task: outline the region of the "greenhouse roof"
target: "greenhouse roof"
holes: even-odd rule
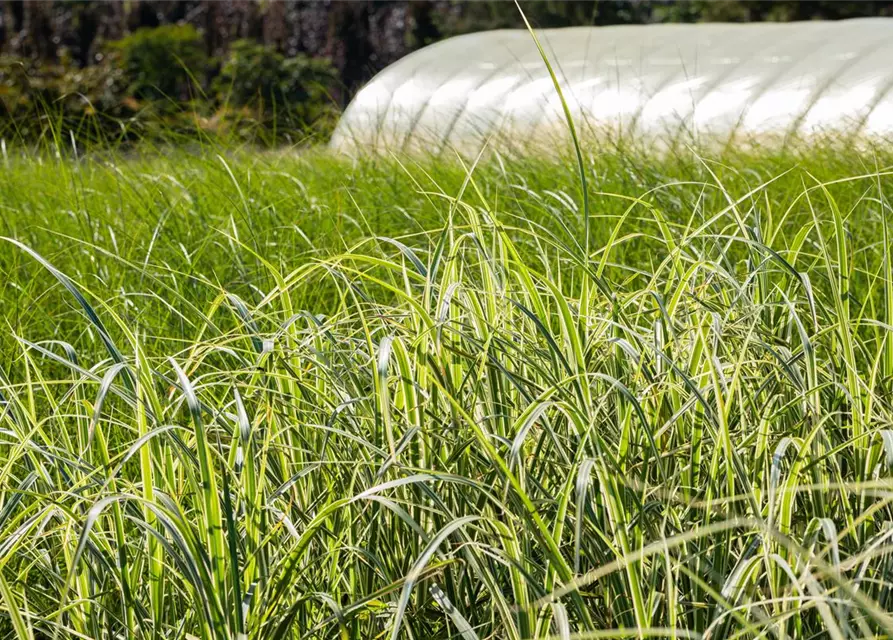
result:
[[[537,33],[558,78],[580,134],[665,140],[713,138],[725,141],[758,137],[807,137],[823,134],[880,138],[893,133],[893,19],[874,18],[829,22],[582,27],[542,30]],[[439,153],[449,148],[473,149],[494,138],[517,145],[542,142],[566,126],[561,102],[531,34],[523,30],[498,30],[455,37],[419,50],[386,68],[358,93],[344,113],[332,139],[332,148],[350,153],[361,151],[409,150]]]

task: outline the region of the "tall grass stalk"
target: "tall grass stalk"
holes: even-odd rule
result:
[[[872,170],[816,152],[816,157],[674,158],[640,160],[633,154],[600,157],[598,168],[533,161],[349,164],[326,157],[287,158],[245,152],[130,160],[18,158],[2,180],[3,241],[0,253],[4,364],[0,384],[0,628],[11,637],[168,638],[452,637],[473,638],[877,638],[893,635],[893,404],[891,398],[893,319],[887,170],[880,157]],[[579,170],[591,176],[587,221],[571,215]],[[583,226],[591,224],[592,245],[581,253]]]

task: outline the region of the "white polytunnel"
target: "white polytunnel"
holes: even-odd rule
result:
[[[682,24],[541,29],[537,34],[557,76],[579,134],[645,140],[703,140],[806,139],[820,135],[884,138],[893,133],[893,19],[872,18],[822,22],[734,24]],[[419,50],[384,69],[357,94],[343,114],[331,141],[332,148],[343,152],[475,150],[486,141],[521,146],[552,140],[551,135],[567,129],[562,104],[531,34],[524,30],[497,30],[454,37]]]

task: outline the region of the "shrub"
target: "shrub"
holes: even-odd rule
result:
[[[80,68],[64,60],[57,64],[41,64],[31,59],[11,56],[0,56],[0,131],[4,134],[14,131],[17,135],[31,138],[45,134],[50,122],[63,125],[67,129],[80,129],[80,125],[99,114],[116,118],[133,114],[126,100],[126,80],[115,55],[107,56],[97,65]]]
[[[236,135],[242,140],[269,144],[297,137],[306,142],[309,134],[327,134],[335,124],[337,111],[328,96],[337,74],[329,61],[301,55],[289,59],[272,49],[246,40],[236,42],[223,64],[204,56],[199,35],[192,26],[164,26],[152,29],[143,29],[110,44],[96,64],[81,68],[66,58],[54,65],[28,58],[0,56],[0,137],[26,141],[55,138],[50,131],[85,142],[113,139],[117,142],[159,136],[164,139],[210,134],[216,136]],[[205,82],[213,65],[221,71],[207,94],[190,92],[191,84]]]
[[[270,47],[261,45],[249,40],[240,40],[233,44],[219,76],[214,80],[214,88],[220,102],[240,107],[250,107],[258,119],[267,123],[274,118],[282,125],[301,128],[317,122],[331,110],[330,90],[336,80],[336,71],[328,60],[310,57],[302,54],[288,58]]]
[[[139,99],[154,100],[169,98],[176,100],[188,98],[190,85],[194,78],[203,79],[207,60],[202,48],[202,39],[192,25],[166,25],[155,28],[143,28],[111,44],[113,49],[120,52],[123,71],[130,82],[129,93]]]

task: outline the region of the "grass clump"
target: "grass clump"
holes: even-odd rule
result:
[[[329,157],[231,153],[139,158],[123,161],[8,158],[2,181],[4,306],[0,535],[0,624],[12,637],[281,638],[328,637],[569,637],[858,638],[891,636],[893,297],[889,235],[889,171],[884,160],[818,151],[809,156],[767,155],[704,161],[693,154],[660,160],[612,154],[583,160],[591,209],[587,220],[578,205],[578,167],[523,159],[463,168],[459,163],[350,164]]]

